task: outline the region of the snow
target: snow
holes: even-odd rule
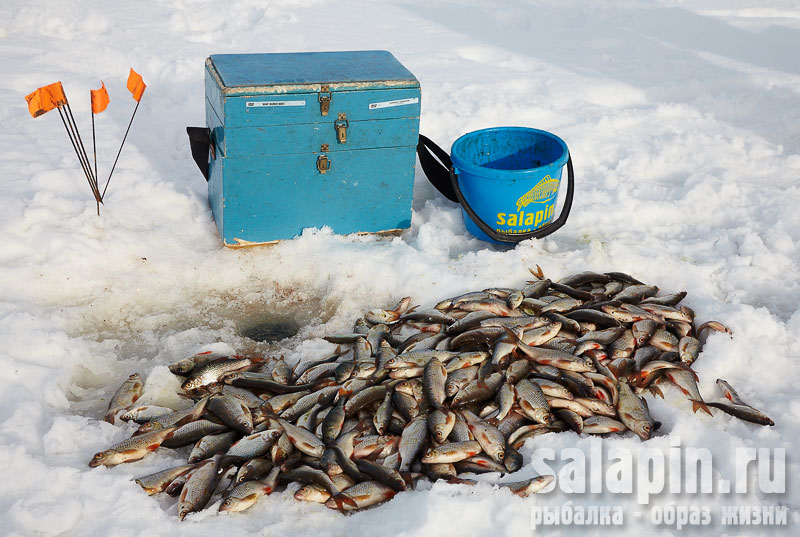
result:
[[[666,401],[648,399],[665,432],[680,436],[682,446],[710,448],[716,479],[733,479],[732,453],[736,447],[786,447],[788,485],[786,494],[656,495],[650,504],[708,505],[715,524],[687,528],[693,535],[740,531],[718,526],[721,505],[788,505],[790,527],[800,523],[800,491],[792,481],[800,471],[793,449],[800,435],[800,403],[796,395],[800,325],[800,187],[800,6],[794,1],[509,0],[499,5],[471,0],[441,2],[292,0],[274,1],[171,0],[143,3],[6,0],[0,8],[2,190],[0,194],[0,454],[0,525],[8,536],[267,535],[517,535],[529,533],[531,505],[621,505],[628,511],[625,526],[608,531],[674,533],[675,529],[634,518],[636,495],[569,495],[558,489],[524,500],[485,484],[475,488],[438,483],[397,497],[385,506],[348,517],[294,500],[290,492],[274,494],[244,513],[218,515],[214,507],[178,522],[174,500],[147,496],[130,479],[181,461],[181,452],[160,451],[141,461],[108,469],[87,467],[92,454],[130,435],[130,428],[101,422],[109,398],[129,374],[139,370],[147,382],[143,401],[178,405],[167,364],[201,350],[259,352],[293,361],[322,356],[333,348],[318,337],[345,330],[368,308],[391,306],[408,294],[424,306],[471,288],[521,286],[536,263],[553,279],[584,270],[627,272],[668,292],[686,291],[699,319],[727,323],[735,338],[711,333],[696,366],[703,396],[718,400],[715,378],[723,378],[777,422],[774,428],[760,428],[723,415],[692,415],[689,402],[672,392]],[[483,127],[517,124],[553,131],[566,141],[576,162],[576,196],[568,224],[551,237],[510,247],[483,244],[465,232],[458,207],[439,196],[417,169],[411,229],[394,238],[338,236],[323,228],[271,247],[236,250],[222,248],[208,204],[206,186],[190,156],[184,126],[204,124],[203,61],[211,53],[347,50],[388,49],[419,78],[423,90],[421,131],[445,147],[463,133]],[[123,86],[130,66],[140,72],[148,86],[99,216],[57,116],[30,119],[23,96],[40,86],[62,80],[85,141],[90,132],[88,91],[104,81],[112,97],[108,110],[97,117],[99,168],[108,171],[134,105]],[[298,336],[278,344],[257,344],[238,335],[241,323],[266,311],[294,318],[303,326]],[[536,447],[591,449],[589,439],[568,433],[539,437],[525,446],[526,463]],[[603,445],[638,450],[638,437],[608,438]],[[582,534],[587,528],[557,526],[553,534]],[[744,527],[750,535],[772,535],[773,527]],[[647,442],[667,452],[670,435]]]

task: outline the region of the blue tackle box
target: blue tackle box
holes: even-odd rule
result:
[[[207,173],[210,206],[225,245],[238,246],[288,239],[301,233],[303,228],[329,226],[335,233],[380,232],[410,227],[416,148],[418,139],[420,108],[419,81],[388,51],[335,52],[210,55],[205,64],[206,120],[210,137]]]

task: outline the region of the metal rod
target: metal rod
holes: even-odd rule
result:
[[[58,106],[59,114],[61,118],[63,124],[81,165],[91,189],[95,196],[96,201],[99,202],[100,201],[90,178],[90,170],[87,169],[86,165],[80,156],[79,150],[76,142],[73,138],[72,132],[68,126],[65,118],[65,114],[61,111],[61,106]]]
[[[97,162],[96,143],[94,114],[93,107],[90,106],[91,110],[92,128],[93,156],[94,154],[94,174],[96,181],[98,176],[97,166]],[[100,216],[100,211],[99,207],[100,203],[96,199],[97,211],[97,215]],[[91,103],[91,96],[92,94],[90,90],[90,105]]]
[[[112,175],[120,155],[128,134],[137,110],[141,101],[137,101],[137,104],[132,114],[129,124],[127,128],[120,147],[117,155],[113,164],[105,186],[100,198],[103,199]]]
[[[94,164],[94,172],[95,178],[100,177],[98,176],[97,165],[96,140],[95,129],[95,123],[94,119],[95,115],[92,109],[92,115],[91,113],[92,121],[92,140],[93,144]]]
[[[75,126],[73,117],[71,120],[68,110],[64,112],[64,116],[71,138],[74,142],[79,159],[87,174],[87,177],[90,181],[90,186],[95,194],[99,194],[99,192],[96,193],[96,182],[87,156],[80,143],[80,139]]]
[[[66,100],[65,106],[68,113],[74,129],[81,153],[89,169],[93,182],[95,186],[95,190],[99,190],[96,177],[94,175],[81,137],[76,123],[69,104]]]

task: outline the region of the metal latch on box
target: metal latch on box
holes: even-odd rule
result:
[[[320,174],[324,174],[331,169],[330,168],[331,163],[326,154],[319,154],[317,161],[317,168]],[[328,144],[321,144],[321,151],[325,152],[329,150]]]
[[[345,113],[338,113],[338,119],[333,123],[337,133],[338,143],[346,143],[347,139],[347,129],[349,125],[347,118]]]
[[[320,104],[320,112],[322,116],[327,116],[329,112],[330,103],[332,98],[329,85],[322,85],[319,92],[318,96],[318,100]]]

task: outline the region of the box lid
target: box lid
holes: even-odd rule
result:
[[[331,90],[359,90],[419,87],[419,82],[389,51],[343,51],[337,52],[239,54],[223,54],[211,55],[206,62],[210,71],[215,77],[224,95],[250,94],[295,93],[318,91],[321,85],[328,85]]]

